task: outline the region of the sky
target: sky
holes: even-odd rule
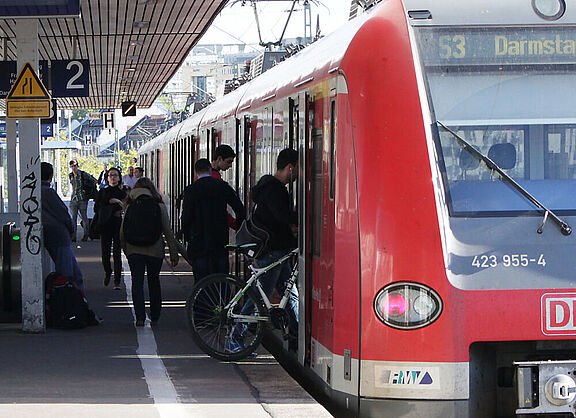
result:
[[[253,9],[249,0],[242,6],[242,1],[229,0],[228,4],[216,18],[212,25],[201,39],[198,44],[230,44],[245,43],[260,51],[258,32]],[[312,34],[316,34],[317,16],[320,16],[321,35],[327,35],[348,21],[351,0],[308,0],[311,6],[312,28]],[[288,0],[284,1],[275,0],[273,1],[258,1],[257,6],[263,42],[273,42],[279,40],[293,2]],[[302,4],[304,0],[300,0],[300,4],[296,4],[287,29],[284,38],[292,38],[304,35],[304,16]],[[120,136],[124,135],[128,127],[132,125],[145,115],[162,114],[160,110],[153,106],[148,109],[138,109],[136,117],[122,117],[118,110],[116,115],[117,127]],[[112,141],[115,137],[103,135],[98,142],[102,144]]]
[[[241,1],[229,0],[228,4],[217,17],[210,28],[199,42],[200,44],[219,43],[236,43],[243,42],[249,44],[258,44],[259,39],[256,21],[251,3],[247,0],[243,7]],[[316,33],[317,16],[320,16],[320,27],[323,35],[327,35],[348,21],[351,0],[308,0],[311,6],[312,24],[312,34]],[[259,1],[256,6],[258,11],[262,40],[266,42],[277,41],[282,33],[293,1],[275,1]],[[304,25],[303,0],[300,0],[296,5],[288,26],[285,37],[291,38],[304,35]]]

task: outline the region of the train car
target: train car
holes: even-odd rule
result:
[[[193,178],[191,168],[195,159],[210,156],[214,145],[227,142],[237,150],[238,159],[225,178],[249,205],[248,191],[262,174],[274,173],[275,156],[285,146],[299,149],[299,179],[292,191],[299,216],[299,288],[300,299],[298,360],[328,396],[355,415],[386,417],[501,417],[536,414],[574,415],[576,391],[576,244],[570,227],[576,224],[576,82],[576,5],[560,0],[473,0],[463,1],[385,0],[331,34],[206,108],[140,150],[141,159],[171,204]]]

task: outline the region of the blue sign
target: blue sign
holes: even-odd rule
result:
[[[6,139],[6,121],[4,120],[0,120],[0,138]]]
[[[53,74],[51,88],[52,86],[52,97],[89,97],[89,79],[90,67],[89,60],[85,59],[78,59],[76,60],[55,60],[51,61],[51,74]]]
[[[52,124],[46,124],[42,123],[41,126],[41,136],[44,137],[53,137],[54,135],[54,125]]]
[[[0,17],[24,17],[47,16],[80,16],[80,0],[0,0]]]
[[[51,99],[51,109],[50,107],[51,116],[50,118],[42,119],[41,118],[41,123],[44,124],[53,124],[57,123],[57,100],[55,99]]]

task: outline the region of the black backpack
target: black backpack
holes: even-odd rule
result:
[[[47,325],[55,328],[64,329],[80,329],[92,324],[94,315],[90,310],[83,293],[75,284],[67,280],[62,276],[56,273],[51,273],[47,278],[46,288],[47,298]]]
[[[81,174],[82,186],[85,196],[87,200],[96,199],[98,193],[97,189],[96,180],[89,174],[82,171]]]
[[[130,203],[125,214],[123,226],[123,233],[125,241],[130,244],[137,246],[149,246],[154,244],[160,239],[162,232],[162,213],[158,202],[150,196],[146,195],[142,195]]]
[[[252,216],[246,218],[242,223],[236,233],[236,245],[257,244],[257,246],[250,249],[247,253],[248,256],[252,258],[258,258],[268,251],[269,241],[269,234],[266,230],[255,224],[253,220],[253,215],[256,209],[257,205],[255,205],[252,211]]]

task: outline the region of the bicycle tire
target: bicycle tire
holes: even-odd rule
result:
[[[237,342],[233,336],[236,327],[241,327],[242,323],[229,318],[222,310],[228,303],[245,285],[243,281],[231,275],[223,274],[214,274],[206,277],[196,284],[187,300],[186,311],[188,325],[193,339],[200,349],[213,358],[225,361],[236,361],[250,356],[259,345],[262,339],[266,325],[264,321],[259,321],[254,324],[245,325],[242,343],[244,347],[234,352],[230,351],[226,344],[232,341]],[[255,314],[259,316],[269,316],[266,307],[260,296],[251,287],[233,309],[235,313],[239,313],[249,299],[255,308]]]

